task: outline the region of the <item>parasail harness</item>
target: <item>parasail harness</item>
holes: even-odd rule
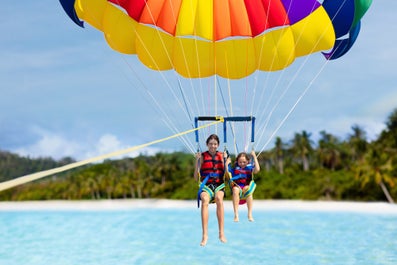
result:
[[[229,175],[231,170],[232,173],[233,171],[231,179],[230,177],[229,180],[229,186],[232,191],[233,187],[239,187],[239,195],[240,199],[239,204],[243,204],[246,203],[246,198],[253,194],[256,188],[256,184],[254,181],[254,173],[253,175],[254,164],[250,163],[243,169],[236,165],[237,166],[233,169],[229,169]],[[239,180],[250,180],[249,183],[243,183],[245,184],[242,186],[238,184]]]
[[[206,192],[210,195],[210,203],[214,203],[216,192],[225,188],[225,180],[228,180],[230,189],[234,180],[226,166],[226,158],[223,157],[223,153],[218,151],[213,157],[208,151],[202,153],[201,158],[197,161],[198,165],[198,174],[199,188],[197,196],[197,206],[200,207],[200,196],[203,191]],[[234,116],[230,117],[214,116],[199,116],[195,118],[195,127],[198,128],[198,121],[223,121],[224,150],[229,157],[229,153],[226,147],[227,137],[227,122],[242,122],[251,121],[251,141],[253,144],[254,140],[255,117],[251,116]],[[240,197],[245,196],[245,198],[252,194],[254,191],[256,186],[252,179],[251,184],[252,182],[253,187],[248,189],[248,191],[240,191]],[[197,129],[195,132],[197,147],[197,152],[200,152],[199,137]],[[210,189],[213,182],[218,183],[222,182],[223,183],[215,188],[217,189]],[[201,164],[200,159],[203,159]]]

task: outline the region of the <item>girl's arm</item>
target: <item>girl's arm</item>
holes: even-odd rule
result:
[[[231,160],[229,156],[228,158],[228,155],[226,151],[223,153],[223,154],[225,161],[225,171],[227,171],[230,163],[231,163]]]
[[[225,172],[226,180],[230,180],[231,179],[231,175],[230,166],[231,160],[226,151],[224,152],[225,166],[225,170],[224,168]]]
[[[254,166],[253,173],[255,173],[255,174],[259,172],[260,171],[260,167],[256,154],[254,150],[252,150],[251,153],[252,156],[254,161]]]

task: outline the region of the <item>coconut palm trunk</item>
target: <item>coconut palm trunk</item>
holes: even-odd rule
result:
[[[389,192],[386,186],[383,182],[384,181],[380,181],[380,183],[379,184],[389,203],[392,203],[393,205],[394,201]]]

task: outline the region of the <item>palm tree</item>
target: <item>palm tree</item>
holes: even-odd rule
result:
[[[91,199],[95,199],[99,198],[99,189],[98,184],[96,180],[94,172],[90,171],[91,170],[87,170],[79,174],[79,181],[83,182],[82,183],[83,194],[89,194],[91,198]]]
[[[395,185],[394,177],[391,175],[393,165],[391,157],[379,144],[375,144],[366,154],[363,162],[358,165],[357,170],[357,175],[360,180],[363,187],[372,181],[378,184],[381,188],[389,203],[395,203],[389,192],[387,188],[386,184],[392,187]]]
[[[319,156],[321,166],[328,168],[332,170],[335,170],[336,166],[340,163],[340,153],[338,149],[338,147],[340,144],[338,139],[332,135],[325,132],[326,131],[321,131],[320,133],[321,137],[318,143],[318,158]]]
[[[148,164],[144,159],[143,157],[136,157],[134,160],[134,166],[133,170],[134,174],[133,174],[136,186],[137,196],[139,198],[143,198],[143,196],[147,197],[148,194],[147,189],[147,184],[149,181],[150,173],[150,169]]]
[[[284,145],[285,145],[282,141],[280,137],[277,137],[275,142],[275,146],[273,151],[275,155],[275,159],[277,164],[277,169],[278,167],[279,174],[284,174]]]
[[[382,131],[382,132],[378,140],[378,141],[391,148],[397,149],[397,109],[395,109],[390,115],[386,123],[386,129]]]
[[[308,172],[309,168],[309,156],[312,152],[313,151],[312,144],[312,140],[310,140],[310,138],[311,134],[306,132],[304,129],[301,134],[297,133],[296,132],[292,143],[292,150],[295,156],[297,156],[301,161],[303,166],[303,170]]]
[[[364,155],[367,151],[368,145],[366,138],[366,133],[361,127],[357,125],[353,125],[352,128],[353,132],[348,138],[348,144],[350,147],[350,151],[352,156],[352,160],[353,162],[360,161],[363,159]]]
[[[265,151],[261,152],[258,156],[259,163],[264,165],[264,168],[266,172],[270,172],[272,166],[272,162],[273,150],[269,151]],[[262,166],[261,167],[262,169]]]

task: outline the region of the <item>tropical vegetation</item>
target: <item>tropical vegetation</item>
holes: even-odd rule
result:
[[[259,160],[261,171],[254,176],[258,187],[254,195],[255,199],[349,200],[362,201],[386,201],[393,203],[397,195],[397,109],[389,115],[385,128],[375,140],[368,142],[365,130],[356,124],[351,127],[351,132],[344,140],[323,130],[320,134],[320,139],[315,143],[311,138],[311,133],[304,131],[295,133],[291,141],[283,141],[279,136],[275,140],[273,149],[260,153]],[[194,155],[182,152],[173,153],[160,153],[116,160],[110,160],[76,169],[0,192],[0,200],[45,200],[56,199],[67,200],[141,198],[196,199],[198,182],[193,181]],[[0,182],[31,173],[60,166],[73,162],[73,158],[65,158],[59,161],[48,158],[35,159],[23,157],[4,151],[0,151]],[[230,200],[230,190],[226,196]]]

